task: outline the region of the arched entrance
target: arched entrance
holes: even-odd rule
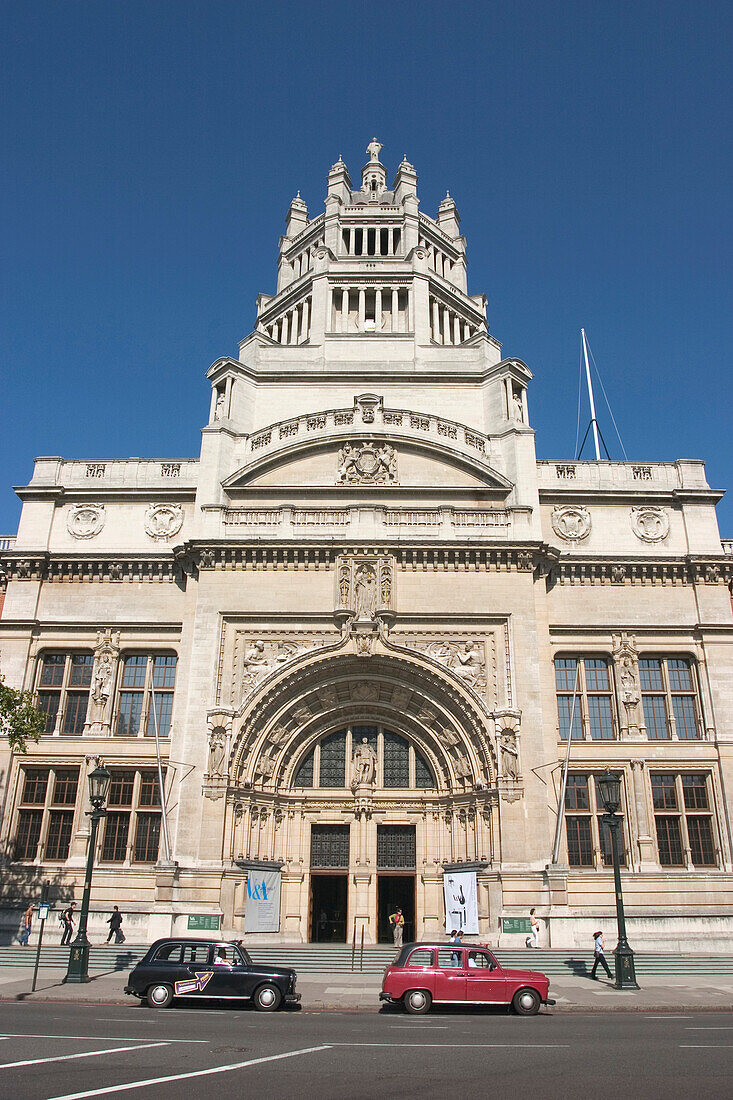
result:
[[[391,939],[388,917],[399,905],[406,920],[405,934],[417,938],[440,933],[443,919],[442,872],[444,864],[489,863],[496,857],[498,832],[494,738],[491,718],[470,691],[435,660],[382,644],[368,658],[355,654],[347,643],[295,663],[291,670],[270,678],[234,721],[227,798],[228,844],[233,860],[275,860],[283,866],[282,934],[288,938],[321,942],[350,942],[354,938],[370,943]]]

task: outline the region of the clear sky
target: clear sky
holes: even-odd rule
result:
[[[87,458],[196,456],[210,405],[206,368],[253,328],[255,294],[275,291],[277,243],[290,199],[299,188],[313,216],[323,210],[326,172],[341,153],[357,179],[370,137],[378,135],[390,177],[404,152],[418,170],[422,210],[434,215],[447,188],[457,202],[469,248],[469,291],[488,293],[490,331],[534,372],[528,403],[540,458],[572,458],[575,445],[579,331],[585,325],[630,460],[705,459],[712,487],[731,486],[730,410],[731,346],[731,39],[733,8],[729,0],[548,0],[265,3],[173,0],[4,0],[2,10],[0,153],[3,193],[0,332],[2,342],[0,534],[15,533],[20,508],[10,486],[29,481],[35,455]],[[733,537],[733,492],[719,506],[721,534]],[[621,454],[604,408],[598,418],[613,458]]]

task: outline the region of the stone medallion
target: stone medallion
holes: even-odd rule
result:
[[[665,539],[669,533],[670,527],[669,517],[663,508],[648,506],[646,507],[632,507],[631,512],[631,524],[634,534],[643,541],[650,543],[656,543]]]
[[[388,444],[381,445],[371,442],[364,442],[360,444],[345,443],[338,454],[337,484],[384,483],[395,482],[397,474],[396,463],[396,455],[393,447]]]
[[[576,542],[581,541],[589,535],[591,528],[591,518],[587,509],[581,506],[556,506],[553,510],[551,520],[553,530],[563,541]]]
[[[177,534],[181,529],[184,517],[182,506],[178,504],[151,504],[146,511],[144,527],[146,532],[151,538],[158,540],[165,540]]]
[[[67,516],[67,529],[72,536],[77,539],[91,539],[100,533],[104,526],[105,520],[105,506],[101,504],[81,504],[71,506]]]

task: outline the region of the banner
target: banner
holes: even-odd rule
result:
[[[444,876],[444,891],[446,918],[445,930],[447,935],[452,931],[462,931],[468,934],[478,934],[477,876],[475,871],[461,872],[445,871]]]
[[[245,932],[279,932],[280,914],[281,871],[277,870],[265,870],[249,869],[247,879],[247,893],[245,909]]]

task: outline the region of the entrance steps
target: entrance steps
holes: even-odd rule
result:
[[[279,944],[268,947],[259,945],[247,949],[255,963],[294,967],[299,974],[346,974],[352,972],[352,946],[343,944]],[[733,975],[733,955],[688,954],[639,952],[635,956],[637,974],[652,976],[712,976]],[[550,976],[588,975],[593,962],[592,953],[575,949],[497,950],[496,955],[504,966],[541,971]],[[89,973],[127,971],[139,961],[147,949],[145,945],[93,946],[90,950]],[[368,974],[380,974],[396,955],[393,945],[364,946],[363,957],[358,946],[353,955],[353,972]],[[13,945],[0,947],[0,967],[29,968],[35,964],[36,948],[32,943],[28,948]],[[41,968],[66,969],[69,956],[68,946],[44,945],[41,954]],[[611,949],[607,953],[609,966],[613,967],[613,955]]]

